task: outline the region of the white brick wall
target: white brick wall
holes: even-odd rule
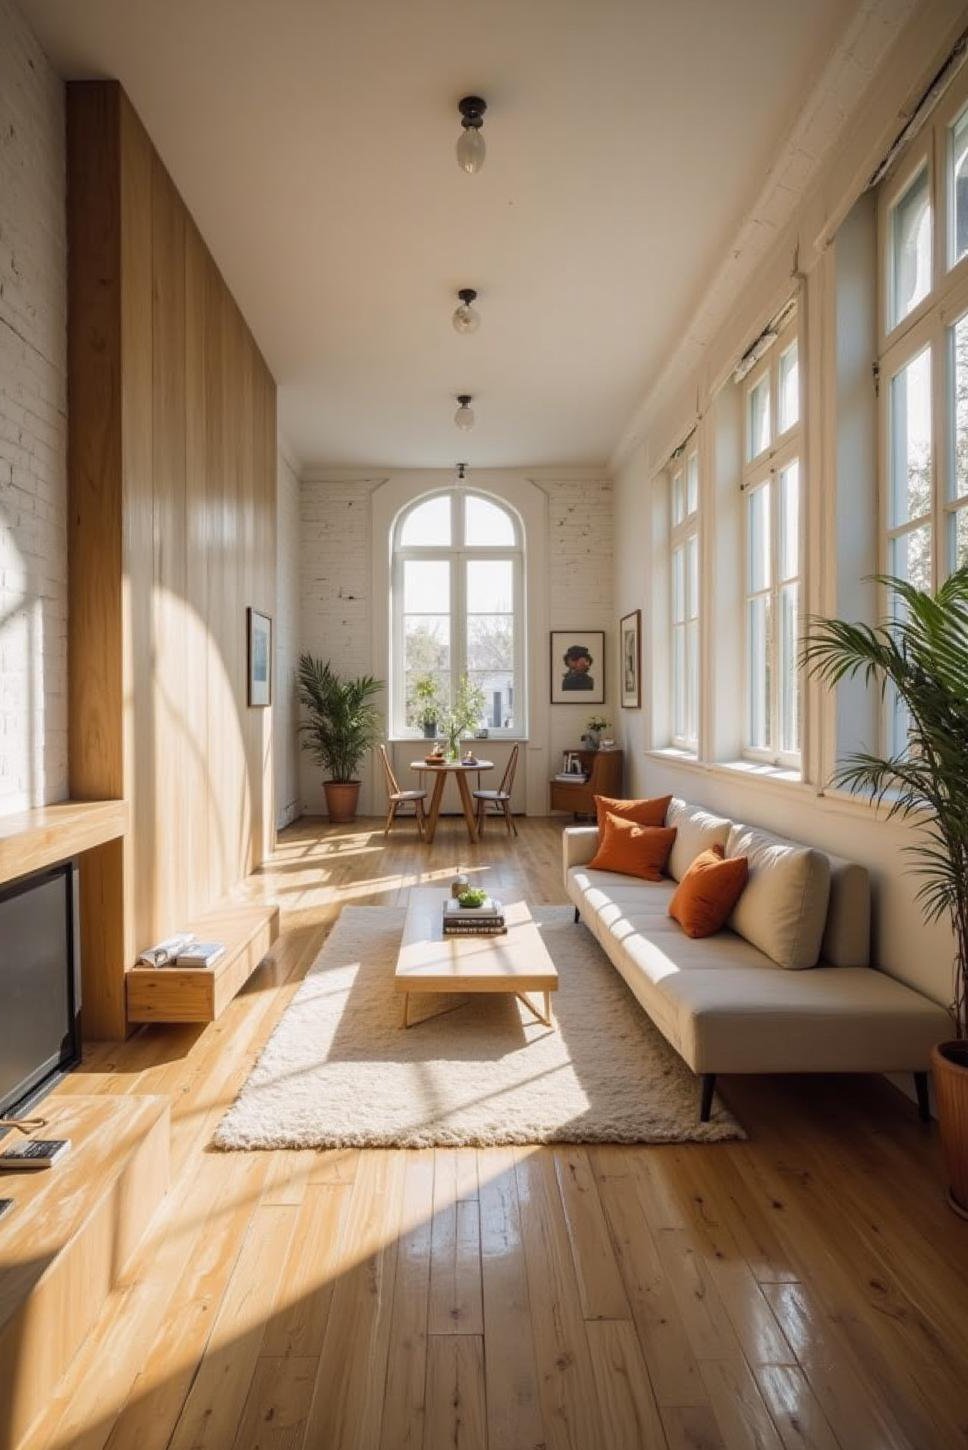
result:
[[[299,779],[299,755],[294,674],[299,648],[300,552],[299,477],[284,453],[280,449],[277,470],[277,599],[274,633],[275,672],[273,702],[273,715],[276,825],[280,829],[301,814]]]
[[[66,253],[64,89],[12,0],[0,0],[0,815],[67,796],[67,695]]]

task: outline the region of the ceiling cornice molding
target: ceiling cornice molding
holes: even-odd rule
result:
[[[777,155],[764,184],[665,365],[653,379],[610,456],[609,468],[616,473],[631,453],[645,441],[656,417],[688,384],[701,368],[710,346],[727,323],[765,261],[793,227],[809,196],[815,192],[838,141],[845,138],[862,104],[903,36],[907,43],[916,29],[920,45],[904,46],[908,67],[920,78],[925,71],[921,56],[927,41],[948,33],[961,8],[947,0],[933,0],[927,7],[916,0],[865,0],[837,43]],[[853,196],[832,198],[830,208],[843,216],[863,189],[863,182],[879,159],[880,135],[852,174]],[[897,107],[880,130],[889,132],[898,115]],[[800,260],[803,271],[815,264],[816,256]]]

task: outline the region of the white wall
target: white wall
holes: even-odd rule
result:
[[[66,279],[64,89],[12,0],[0,0],[0,815],[63,798],[67,795],[67,646]]]
[[[549,628],[605,629],[608,657],[605,712],[616,719],[617,618],[612,604],[613,546],[611,482],[592,471],[544,470],[473,470],[466,481],[513,504],[528,525],[529,731],[516,798],[533,814],[547,811],[547,781],[566,747],[576,745],[591,708],[548,705]],[[342,673],[370,673],[387,678],[389,522],[405,500],[453,483],[453,472],[372,470],[353,472],[312,469],[304,472],[301,494],[301,648],[331,660]],[[303,809],[309,814],[322,811],[320,778],[317,766],[304,753],[301,772]],[[382,783],[371,774],[365,781],[360,805],[366,813],[382,811]],[[503,764],[507,749],[492,741],[488,755]]]
[[[275,816],[277,829],[290,824],[300,813],[299,756],[294,672],[299,651],[300,567],[300,493],[298,473],[284,449],[280,446],[277,465],[277,602],[274,623],[273,739],[275,783]]]
[[[873,398],[874,326],[869,282],[873,253],[873,209],[861,193],[905,109],[946,54],[958,19],[951,4],[933,3],[921,7],[916,28],[904,32],[864,97],[859,119],[845,111],[829,154],[790,222],[759,258],[754,276],[733,300],[732,310],[693,350],[693,368],[664,387],[661,378],[639,415],[633,447],[618,462],[615,481],[616,610],[644,609],[644,709],[622,713],[620,736],[628,752],[629,788],[636,794],[676,793],[741,821],[757,824],[864,863],[871,871],[875,894],[874,959],[885,970],[947,1004],[951,999],[952,942],[946,926],[924,926],[903,852],[914,830],[828,788],[837,756],[872,733],[871,706],[862,691],[838,700],[812,683],[806,692],[804,782],[758,777],[732,767],[737,697],[742,693],[741,645],[744,623],[736,595],[741,509],[736,462],[736,391],[728,380],[731,368],[782,301],[799,290],[806,364],[806,604],[808,612],[870,612],[871,592],[859,583],[876,558],[876,409]],[[668,673],[667,630],[663,624],[666,474],[668,454],[698,418],[702,469],[702,647],[704,688],[700,760],[682,760],[669,751],[662,692]]]

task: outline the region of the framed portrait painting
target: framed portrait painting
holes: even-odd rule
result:
[[[550,699],[552,704],[576,704],[586,706],[605,703],[605,632],[598,630],[569,630],[555,630],[550,632],[550,670],[551,686]]]
[[[629,709],[641,709],[641,610],[636,610],[620,619],[621,707]]]
[[[253,707],[268,707],[271,703],[272,619],[249,606],[247,610],[248,656],[248,706]]]

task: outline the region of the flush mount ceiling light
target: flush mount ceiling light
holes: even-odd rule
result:
[[[469,431],[475,424],[475,415],[470,406],[472,400],[470,395],[463,394],[456,396],[459,406],[454,415],[454,424],[463,431]]]
[[[457,294],[460,300],[460,304],[455,310],[452,316],[452,321],[455,331],[463,335],[473,333],[478,329],[481,320],[480,315],[472,305],[478,295],[475,289],[469,288],[461,288]]]
[[[462,130],[456,148],[458,164],[462,170],[470,174],[475,174],[480,170],[485,160],[486,148],[482,132],[483,118],[487,103],[479,97],[469,96],[463,98],[459,103]]]

